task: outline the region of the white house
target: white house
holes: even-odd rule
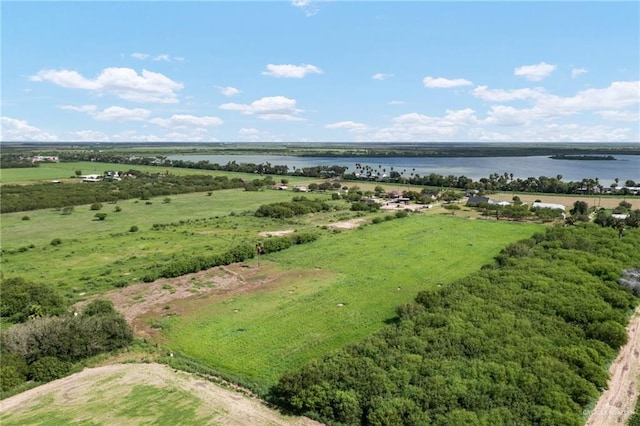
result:
[[[560,204],[547,203],[539,202],[534,202],[532,206],[532,208],[547,208],[552,209],[565,211],[565,206]]]

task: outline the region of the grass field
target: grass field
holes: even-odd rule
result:
[[[237,377],[255,389],[264,390],[285,371],[362,338],[380,328],[395,316],[395,307],[412,300],[419,291],[448,283],[464,276],[486,264],[507,244],[529,236],[543,228],[539,225],[470,220],[460,218],[421,214],[402,219],[327,236],[316,242],[266,256],[268,261],[252,279],[265,280],[263,289],[245,294],[183,300],[171,306],[180,314],[160,319],[164,329],[161,340],[167,347],[200,360],[218,370]]]
[[[101,175],[106,171],[111,170],[125,172],[131,169],[151,173],[170,173],[176,175],[205,175],[219,176],[223,175],[241,178],[255,179],[257,175],[246,173],[236,173],[221,171],[216,171],[197,169],[164,167],[160,166],[132,165],[92,162],[62,162],[58,163],[41,163],[39,167],[33,168],[22,168],[0,169],[0,184],[18,184],[31,183],[41,181],[58,180],[69,182],[74,182],[79,180],[75,177],[75,171],[80,170],[82,175],[97,174]],[[286,176],[291,183],[311,181],[307,178]],[[274,175],[274,180],[278,181],[280,177]]]
[[[291,200],[292,192],[270,190],[251,192],[237,189],[212,192],[211,197],[203,193],[173,195],[169,204],[158,198],[149,201],[123,200],[116,204],[122,211],[114,212],[116,205],[105,203],[100,211],[108,214],[104,221],[96,221],[89,205],[77,206],[71,215],[63,215],[59,210],[41,210],[28,212],[3,214],[0,226],[3,254],[0,260],[4,277],[21,276],[25,279],[51,283],[63,291],[72,300],[109,289],[116,285],[129,284],[139,281],[146,267],[154,263],[165,262],[173,256],[193,255],[211,252],[222,252],[243,241],[256,242],[260,232],[289,228],[296,229],[315,228],[314,219],[285,221],[257,218],[252,214],[261,204]],[[350,214],[336,212],[321,216],[327,221]],[[162,229],[153,229],[153,224],[170,225]],[[58,237],[62,243],[53,247],[50,243]],[[138,232],[131,232],[131,226],[138,226]],[[326,194],[317,196],[327,200]],[[30,220],[22,220],[27,215]]]

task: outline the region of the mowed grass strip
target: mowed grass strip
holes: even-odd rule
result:
[[[178,315],[162,319],[163,332],[161,340],[168,347],[200,360],[213,368],[239,379],[262,392],[275,383],[280,375],[310,359],[320,357],[349,343],[354,342],[379,329],[394,318],[396,306],[412,301],[419,291],[452,282],[491,262],[493,257],[508,244],[527,237],[542,229],[541,225],[469,220],[452,217],[425,215],[415,215],[407,218],[326,236],[315,242],[266,256],[262,267],[266,284],[263,289],[249,294],[237,294],[215,298],[186,300],[177,305]]]

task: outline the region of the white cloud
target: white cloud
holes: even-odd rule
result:
[[[228,103],[220,105],[220,108],[224,110],[237,111],[247,115],[254,115],[264,120],[274,120],[293,121],[302,119],[295,116],[298,113],[303,111],[296,108],[296,100],[280,96],[273,97],[264,97],[249,104]]]
[[[71,132],[72,137],[71,140],[73,141],[96,142],[108,142],[111,140],[108,135],[102,132],[93,130],[83,130]]]
[[[170,55],[166,54],[160,54],[153,58],[154,61],[165,61],[170,62],[171,60],[171,59]]]
[[[573,68],[571,74],[572,78],[575,78],[579,76],[588,72],[588,70],[584,68]]]
[[[611,83],[610,87],[600,88],[593,88],[587,89],[577,92],[575,96],[571,97],[561,97],[553,95],[548,95],[540,98],[535,107],[557,114],[562,115],[572,114],[584,110],[598,110],[609,109],[614,110],[640,104],[640,81],[617,81]]]
[[[533,112],[528,109],[518,109],[508,106],[498,105],[496,106],[492,106],[490,111],[488,113],[485,122],[488,124],[507,127],[514,126],[521,126],[530,123],[532,119]]]
[[[90,113],[96,111],[97,107],[96,105],[84,105],[80,106],[66,105],[58,105],[58,108],[66,110],[76,111],[77,112]]]
[[[108,93],[113,94],[123,99],[134,102],[165,103],[178,103],[176,91],[183,89],[183,84],[174,81],[162,74],[143,69],[140,76],[135,70],[128,68],[117,68],[113,67],[104,69],[98,77],[94,80],[87,79],[76,71],[62,70],[42,70],[29,79],[36,82],[48,81],[65,88],[83,89],[100,93]]]
[[[324,127],[330,129],[344,129],[350,132],[362,132],[368,130],[368,126],[362,123],[351,121],[344,121],[325,125]]]
[[[30,126],[26,120],[19,120],[4,116],[0,117],[0,141],[8,142],[13,141],[59,141],[58,137],[31,125]]]
[[[263,131],[253,128],[242,128],[237,132],[241,140],[252,142],[282,142],[283,139],[268,132]]]
[[[141,121],[146,119],[150,114],[149,110],[138,108],[130,109],[117,106],[112,106],[100,111],[92,112],[91,114],[95,119],[107,121],[116,121],[120,122],[129,121]]]
[[[379,129],[371,134],[367,135],[363,140],[367,139],[373,141],[389,142],[398,141],[416,142],[421,141],[443,141],[460,140],[463,135],[463,130],[470,125],[478,122],[474,110],[468,108],[460,110],[447,110],[445,116],[440,117],[428,116],[417,113],[409,113],[392,118],[392,126]]]
[[[238,89],[231,86],[228,86],[224,87],[220,87],[220,90],[223,95],[229,97],[237,95],[241,93],[242,92]]]
[[[399,100],[393,100],[388,103],[390,105],[402,105],[406,103],[405,101]]]
[[[548,76],[556,69],[556,65],[546,64],[548,63],[543,62],[533,65],[527,65],[515,68],[514,71],[514,75],[518,76],[522,76],[531,81],[540,81]]]
[[[472,82],[465,79],[458,78],[456,79],[449,79],[440,77],[436,78],[428,76],[423,79],[424,87],[433,88],[452,88],[473,85]]]
[[[150,55],[145,53],[132,53],[130,56],[133,58],[141,60],[145,60],[145,59],[149,58]]]
[[[309,0],[292,0],[291,5],[302,10],[305,14],[305,16],[310,17],[316,15],[319,11],[318,7],[313,6],[311,1]]]
[[[309,74],[322,74],[322,70],[315,65],[305,64],[301,65],[283,64],[281,65],[267,64],[267,71],[263,71],[262,75],[270,76],[278,78],[302,78]]]
[[[377,73],[373,75],[372,76],[371,78],[375,80],[379,80],[381,81],[387,78],[393,77],[395,75],[393,74]]]
[[[507,102],[515,100],[536,99],[544,95],[544,89],[540,88],[527,88],[511,90],[497,89],[490,89],[486,86],[478,86],[472,91],[473,95],[485,101],[498,102]]]
[[[223,125],[223,120],[217,117],[211,116],[203,116],[183,115],[174,114],[169,119],[155,118],[149,121],[162,127],[173,128],[193,127],[200,128]]]
[[[640,111],[637,110],[633,111],[625,111],[607,110],[596,112],[604,119],[614,121],[640,121]]]

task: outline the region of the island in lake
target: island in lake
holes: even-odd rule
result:
[[[607,161],[616,160],[616,158],[610,155],[575,155],[557,154],[549,157],[549,158],[559,160],[586,160]]]

